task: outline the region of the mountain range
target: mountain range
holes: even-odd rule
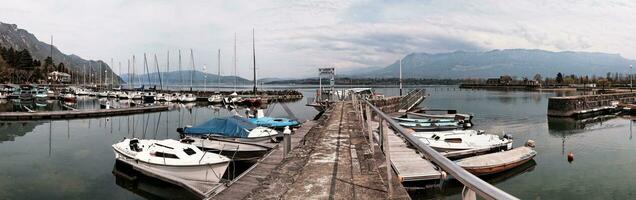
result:
[[[568,51],[556,52],[533,49],[506,49],[481,52],[474,52],[458,51],[447,53],[430,54],[426,53],[413,53],[406,56],[402,59],[402,73],[404,78],[479,78],[496,77],[504,75],[533,77],[536,73],[546,77],[552,77],[560,72],[564,74],[589,75],[603,76],[609,72],[627,73],[630,65],[636,65],[636,61],[625,58],[618,54],[614,54],[591,52],[580,52]],[[399,77],[399,60],[381,69],[374,68],[341,74],[341,76],[367,78],[376,78]]]
[[[192,77],[192,83],[195,85],[201,85],[205,84],[212,85],[216,85],[219,80],[219,76],[215,74],[205,73],[200,71],[194,70],[184,70],[180,72],[179,71],[161,72],[161,79],[164,85],[190,85],[191,75]],[[135,74],[133,77],[132,74],[124,74],[120,76],[126,83],[134,79],[134,84],[138,85],[139,83],[149,85],[159,85],[159,73],[155,72],[147,74]],[[237,84],[241,85],[244,84],[252,84],[252,81],[240,77],[230,76],[220,76],[221,84],[225,85],[229,85],[234,84],[236,79]]]
[[[66,67],[70,67],[73,70],[82,72],[85,64],[86,70],[93,73],[102,72],[106,70],[109,75],[112,71],[108,64],[100,60],[87,60],[73,54],[64,54],[58,49],[56,47],[41,41],[37,39],[34,35],[23,29],[18,28],[17,25],[0,22],[0,45],[7,48],[11,47],[18,50],[27,49],[31,54],[33,58],[42,61],[46,58],[52,55],[55,64],[63,62]]]

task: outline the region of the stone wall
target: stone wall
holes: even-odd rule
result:
[[[589,110],[606,106],[611,106],[613,102],[617,101],[620,103],[632,103],[636,101],[636,92],[631,92],[629,93],[603,94],[597,95],[570,96],[564,97],[553,97],[549,98],[548,107],[548,116],[567,117],[575,115],[578,111]]]

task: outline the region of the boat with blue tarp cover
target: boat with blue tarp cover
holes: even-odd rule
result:
[[[254,124],[248,119],[238,116],[231,116],[229,117],[223,117],[213,118],[203,123],[196,126],[180,128],[176,131],[183,135],[194,135],[210,137],[233,138],[249,141],[266,140],[274,139],[278,135],[278,131],[265,127],[261,127]]]

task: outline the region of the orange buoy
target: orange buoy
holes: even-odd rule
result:
[[[574,159],[574,154],[571,152],[569,152],[567,156],[568,163],[569,161],[571,163]]]

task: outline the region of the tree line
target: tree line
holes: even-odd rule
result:
[[[32,83],[41,83],[46,81],[48,77],[48,73],[53,71],[70,72],[70,71],[61,61],[59,64],[55,65],[52,58],[48,57],[42,62],[39,60],[33,58],[31,54],[27,49],[17,50],[12,47],[7,48],[5,47],[0,47],[0,73],[4,75],[0,77],[0,83],[15,83],[19,84]]]

